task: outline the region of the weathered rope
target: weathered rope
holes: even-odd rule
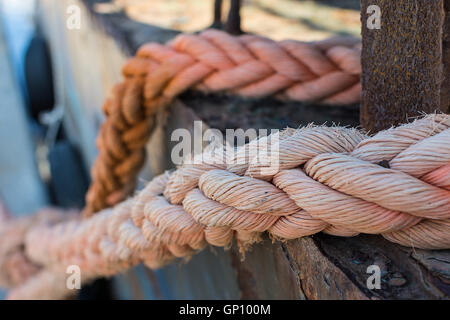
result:
[[[118,273],[140,262],[157,269],[175,258],[186,258],[208,245],[229,247],[235,236],[242,250],[260,239],[261,232],[267,232],[275,239],[293,239],[321,232],[339,236],[352,236],[359,233],[380,234],[388,240],[406,246],[429,249],[450,249],[450,115],[437,114],[427,116],[414,122],[384,131],[370,137],[355,129],[311,126],[300,129],[288,129],[281,133],[277,144],[280,167],[274,170],[262,170],[261,161],[254,161],[248,151],[260,147],[256,139],[236,151],[233,162],[224,162],[222,157],[204,153],[201,163],[196,156],[173,172],[158,176],[134,197],[110,209],[106,209],[87,219],[72,220],[54,225],[40,225],[27,231],[24,241],[27,258],[45,268],[38,275],[51,283],[55,282],[68,265],[79,265],[86,279]],[[46,283],[32,278],[11,292],[10,298],[20,298],[45,292]],[[211,158],[218,161],[211,165]]]
[[[99,155],[92,169],[92,183],[86,198],[85,216],[116,204],[126,198],[135,188],[136,176],[144,161],[144,147],[154,125],[154,114],[161,108],[169,104],[177,95],[190,88],[194,88],[207,91],[220,91],[233,93],[246,97],[257,97],[275,95],[293,100],[314,101],[331,104],[347,104],[359,102],[361,90],[360,81],[361,68],[360,61],[360,43],[358,39],[344,38],[337,38],[315,43],[305,43],[294,41],[286,41],[276,42],[260,36],[246,35],[235,37],[216,30],[207,30],[198,35],[184,34],[178,36],[166,45],[151,43],[141,46],[135,57],[129,60],[123,69],[124,81],[113,88],[112,95],[105,103],[103,108],[107,118],[101,127],[97,141]]]
[[[42,224],[55,223],[69,220],[80,216],[74,212],[65,212],[63,215],[60,210],[54,209],[49,209],[41,210],[31,216],[17,219],[12,219],[5,209],[2,203],[0,203],[0,233],[2,241],[0,241],[0,287],[8,288],[17,286],[23,283],[40,269],[40,266],[29,259],[24,250],[24,242],[25,236],[29,230]]]
[[[1,280],[11,287],[10,298],[57,298],[69,293],[64,282],[67,265],[78,265],[82,271],[84,282],[99,276],[113,275],[141,262],[152,268],[160,267],[176,258],[187,258],[207,245],[229,247],[235,237],[243,253],[252,244],[259,241],[262,232],[268,232],[273,239],[288,240],[323,232],[339,236],[353,236],[359,233],[380,234],[388,240],[407,246],[431,249],[450,249],[450,116],[441,114],[429,116],[406,125],[381,132],[372,137],[354,129],[335,127],[330,128],[310,126],[302,129],[286,129],[276,142],[267,137],[255,140],[237,150],[232,159],[215,154],[196,155],[175,171],[157,177],[135,196],[111,209],[100,210],[122,201],[133,191],[136,176],[144,160],[144,148],[153,126],[153,117],[158,109],[167,105],[184,90],[194,87],[202,90],[231,92],[246,96],[278,95],[291,99],[340,104],[359,101],[360,45],[352,40],[327,41],[311,44],[290,41],[276,42],[257,36],[233,37],[221,32],[209,30],[197,35],[181,35],[166,45],[145,44],[123,69],[125,81],[114,88],[112,97],[103,106],[108,119],[102,126],[98,140],[99,156],[92,170],[93,182],[88,194],[85,216],[101,211],[86,220],[49,212],[22,220],[1,219],[0,236],[16,240],[0,241]],[[277,150],[279,168],[266,168],[273,150]],[[268,149],[260,149],[260,142],[272,144]],[[258,151],[258,161],[254,161],[254,151]]]

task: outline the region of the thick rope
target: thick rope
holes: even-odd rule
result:
[[[152,268],[158,268],[177,258],[187,258],[208,245],[229,247],[235,237],[243,252],[253,243],[259,241],[262,232],[268,232],[273,239],[288,240],[323,232],[339,236],[353,236],[359,233],[380,234],[390,241],[406,246],[428,249],[450,249],[450,115],[437,114],[427,116],[412,123],[380,132],[371,138],[356,129],[310,126],[300,129],[288,129],[280,134],[276,149],[271,147],[266,150],[278,150],[280,168],[267,170],[260,164],[270,157],[259,149],[259,142],[272,142],[266,136],[237,149],[231,164],[229,158],[207,152],[203,154],[202,161],[196,156],[173,172],[157,176],[137,195],[111,209],[106,209],[87,219],[72,220],[54,225],[38,225],[26,232],[24,242],[27,258],[43,267],[42,271],[12,291],[9,298],[38,297],[33,294],[47,295],[48,285],[59,280],[68,265],[79,265],[86,281],[98,276],[113,275],[141,262]],[[259,152],[260,162],[251,158],[256,147]]]
[[[86,198],[85,216],[116,204],[126,198],[135,188],[136,176],[144,161],[144,147],[154,125],[154,116],[157,110],[167,105],[181,93],[190,88],[194,88],[207,91],[220,91],[233,93],[246,97],[257,97],[275,95],[293,100],[308,101],[316,101],[329,104],[347,104],[359,102],[361,90],[360,81],[361,68],[360,61],[360,43],[357,39],[337,38],[315,43],[305,43],[294,41],[285,41],[277,42],[259,36],[247,35],[235,37],[216,30],[207,30],[198,35],[184,34],[178,36],[166,45],[151,43],[142,46],[135,57],[129,60],[123,69],[124,81],[113,88],[112,95],[105,103],[103,108],[107,118],[101,128],[97,143],[99,154],[91,173],[93,181]]]
[[[33,262],[29,258],[24,250],[24,240],[26,235],[29,230],[43,224],[53,224],[78,217],[75,212],[66,212],[63,214],[60,210],[54,209],[49,209],[41,210],[32,216],[16,219],[12,219],[10,214],[6,210],[2,203],[0,203],[0,233],[2,241],[0,241],[0,286],[6,288],[15,287],[23,283],[38,272],[41,267]]]

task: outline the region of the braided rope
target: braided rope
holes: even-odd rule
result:
[[[300,101],[317,101],[329,104],[346,104],[359,102],[361,90],[359,77],[361,73],[359,39],[339,38],[313,43],[305,43],[294,41],[286,41],[276,42],[259,36],[247,35],[235,37],[216,30],[207,30],[198,35],[184,34],[178,36],[166,45],[151,43],[143,45],[138,51],[136,57],[131,58],[123,68],[124,81],[113,88],[111,97],[102,106],[107,118],[101,127],[97,143],[99,154],[91,172],[93,181],[86,197],[85,217],[115,204],[126,198],[135,188],[136,176],[144,161],[144,148],[154,125],[154,114],[161,108],[168,105],[177,95],[190,88],[209,91],[224,91],[247,97],[257,97],[273,95]]]
[[[275,239],[288,240],[323,232],[338,236],[353,236],[359,233],[378,234],[393,242],[406,246],[429,249],[450,249],[450,115],[438,114],[427,116],[414,122],[384,131],[370,137],[355,129],[311,126],[300,129],[288,129],[280,135],[279,147],[280,167],[275,171],[262,171],[260,162],[254,162],[246,151],[257,146],[256,139],[236,151],[234,163],[189,161],[173,172],[157,176],[137,195],[111,209],[106,209],[87,219],[72,220],[54,225],[39,225],[28,231],[24,240],[27,257],[45,268],[38,276],[56,280],[67,265],[78,264],[87,280],[102,275],[113,275],[141,262],[152,268],[159,268],[175,258],[186,258],[208,245],[229,247],[235,236],[243,252],[252,244],[259,241],[261,232],[267,232]],[[11,292],[10,298],[22,298],[45,291],[46,283],[32,279]],[[203,159],[211,159],[208,152]]]
[[[63,216],[52,213],[19,221],[9,220],[0,229],[0,237],[14,237],[15,241],[0,241],[7,244],[0,252],[1,276],[12,288],[9,298],[57,298],[70,293],[62,284],[67,266],[76,264],[82,269],[84,282],[99,276],[113,275],[141,262],[152,268],[158,268],[177,258],[187,258],[207,245],[229,247],[235,237],[242,252],[259,240],[262,232],[268,232],[273,239],[288,240],[323,232],[338,236],[353,236],[359,233],[379,234],[391,241],[402,245],[430,249],[450,249],[450,115],[431,115],[406,125],[381,132],[371,138],[356,129],[315,127],[285,130],[277,143],[279,166],[278,170],[266,170],[265,164],[270,157],[267,150],[258,150],[261,140],[255,140],[238,149],[230,163],[209,154],[197,155],[175,171],[157,177],[135,196],[111,209],[103,209],[118,203],[134,190],[135,178],[144,160],[144,148],[153,127],[153,117],[158,109],[167,105],[180,93],[192,87],[202,90],[231,92],[245,96],[279,95],[288,99],[317,101],[334,104],[359,102],[360,46],[352,40],[327,41],[311,44],[288,41],[276,42],[257,36],[233,37],[219,31],[209,30],[197,35],[181,35],[166,45],[145,44],[123,69],[125,81],[114,87],[111,98],[104,103],[104,110],[107,117],[98,137],[99,156],[92,170],[93,182],[88,193],[85,216],[101,211],[87,219],[69,217],[62,223]],[[255,161],[251,157],[256,148],[263,161]]]
[[[60,210],[52,209],[47,209],[38,211],[32,216],[15,219],[11,219],[11,217],[4,207],[0,202],[0,217],[2,214],[4,218],[0,220],[0,233],[2,240],[0,243],[0,286],[7,288],[18,286],[26,281],[33,276],[39,271],[40,267],[32,261],[29,258],[24,251],[24,239],[29,230],[43,224],[53,224],[78,217],[75,212],[67,212],[63,214]]]

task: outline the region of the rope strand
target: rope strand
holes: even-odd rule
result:
[[[266,38],[252,35],[232,36],[218,30],[207,30],[198,35],[184,34],[178,36],[166,45],[151,43],[143,45],[134,57],[127,62],[123,69],[124,81],[113,88],[111,97],[105,102],[103,109],[107,118],[101,128],[97,143],[99,154],[91,172],[93,182],[86,197],[85,217],[118,203],[132,193],[135,188],[136,176],[143,164],[145,155],[144,147],[154,126],[153,115],[161,108],[169,104],[177,95],[190,88],[208,91],[223,91],[247,97],[259,97],[273,95],[300,101],[316,101],[328,104],[347,104],[359,102],[361,90],[360,81],[361,68],[360,61],[360,43],[358,39],[344,38],[337,38],[315,43],[304,43],[296,41],[286,41],[276,42]]]
[[[106,209],[87,219],[78,219],[56,224],[41,224],[28,229],[23,240],[27,258],[43,268],[46,277],[58,278],[68,265],[79,265],[86,279],[115,274],[141,262],[152,268],[158,268],[177,258],[188,258],[208,245],[229,247],[235,237],[243,253],[252,244],[260,240],[261,232],[268,232],[274,239],[288,240],[323,232],[340,236],[353,236],[359,233],[380,234],[390,241],[406,246],[428,249],[450,249],[450,115],[434,114],[402,126],[381,132],[372,137],[354,129],[335,127],[330,128],[311,126],[296,130],[288,129],[280,134],[279,145],[280,167],[268,175],[255,175],[257,167],[249,156],[238,166],[221,163],[213,166],[198,161],[198,155],[173,172],[158,176],[135,196],[111,209]],[[10,298],[29,297],[30,292],[44,292],[48,284],[31,278],[11,292]],[[240,158],[251,145],[256,145],[254,140],[236,151],[234,159]],[[209,151],[204,159],[211,160]],[[386,160],[388,165],[379,165]]]
[[[180,93],[190,88],[212,91],[223,91],[253,97],[276,94],[289,99],[338,104],[359,102],[360,96],[360,43],[350,39],[334,39],[316,43],[303,43],[292,41],[275,42],[259,36],[249,35],[234,37],[218,31],[208,30],[198,35],[180,35],[166,45],[152,43],[144,45],[123,69],[124,81],[116,86],[102,108],[107,116],[97,140],[99,155],[92,169],[93,182],[86,197],[85,219],[50,211],[20,220],[2,219],[0,229],[0,281],[12,289],[8,298],[59,298],[69,294],[64,282],[67,265],[79,265],[85,282],[100,276],[114,275],[142,262],[150,268],[159,268],[177,258],[187,259],[208,245],[229,247],[235,238],[243,254],[265,231],[275,240],[290,240],[320,232],[347,237],[361,233],[378,234],[395,243],[425,249],[450,249],[450,116],[442,114],[429,115],[409,124],[383,131],[371,137],[358,130],[349,128],[308,126],[300,129],[287,129],[274,139],[267,137],[256,139],[237,149],[233,156],[205,153],[190,158],[179,168],[156,177],[134,197],[124,200],[134,191],[136,176],[144,161],[144,147],[152,131],[156,112],[171,102]],[[267,167],[275,149],[279,167]]]

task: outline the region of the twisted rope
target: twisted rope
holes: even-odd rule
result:
[[[113,88],[111,97],[102,106],[107,118],[101,127],[97,143],[99,154],[91,172],[93,181],[86,198],[85,216],[116,204],[126,198],[135,188],[136,176],[144,161],[144,148],[154,125],[154,114],[161,108],[167,105],[182,92],[190,88],[208,91],[220,91],[233,93],[246,97],[257,97],[275,95],[293,100],[308,101],[317,101],[329,104],[347,104],[359,102],[361,90],[359,77],[361,72],[359,39],[339,38],[313,43],[305,43],[294,41],[286,41],[276,42],[259,36],[247,35],[235,37],[217,30],[207,30],[198,35],[184,34],[178,36],[166,45],[151,43],[143,45],[138,51],[136,57],[130,59],[123,68],[124,81]]]
[[[52,209],[48,209],[37,211],[34,215],[17,219],[12,219],[9,213],[1,202],[0,205],[0,233],[2,241],[0,241],[0,286],[6,288],[15,287],[25,282],[39,271],[40,266],[29,259],[24,250],[24,240],[27,233],[30,229],[43,224],[53,224],[77,217],[79,215],[72,211],[62,214],[61,210]]]
[[[356,129],[310,126],[300,129],[288,129],[281,133],[277,145],[277,150],[281,165],[276,170],[262,170],[264,161],[253,161],[251,150],[259,147],[258,142],[272,141],[265,137],[238,148],[231,163],[223,161],[224,157],[209,153],[194,157],[172,173],[166,173],[155,178],[137,195],[111,209],[106,209],[87,219],[72,220],[54,225],[40,225],[27,231],[24,241],[27,257],[46,268],[37,275],[54,283],[69,264],[79,265],[86,280],[102,275],[113,275],[141,262],[152,268],[158,268],[177,258],[187,258],[208,245],[229,247],[235,237],[243,252],[252,244],[259,241],[262,232],[268,232],[274,239],[288,240],[323,232],[338,236],[353,236],[359,233],[380,234],[390,241],[406,246],[429,249],[450,249],[450,115],[438,114],[428,116],[409,124],[383,131],[370,138]],[[45,292],[46,283],[32,278],[11,292],[10,298],[20,298]],[[270,156],[259,150],[263,160]]]
[[[294,100],[310,100],[339,104],[359,101],[360,89],[359,45],[351,40],[328,41],[311,44],[290,41],[276,42],[257,36],[233,37],[217,31],[209,30],[199,35],[181,35],[166,45],[145,44],[123,69],[125,80],[116,86],[103,107],[107,117],[98,137],[99,156],[92,170],[93,182],[88,193],[85,216],[101,211],[87,219],[67,217],[50,213],[18,221],[8,219],[0,229],[0,236],[17,239],[13,241],[0,241],[6,245],[0,252],[2,276],[13,289],[9,298],[56,298],[69,294],[64,284],[67,265],[77,265],[82,269],[84,282],[99,276],[113,275],[142,262],[151,268],[158,268],[177,258],[188,258],[209,244],[228,248],[235,237],[242,252],[259,240],[262,232],[268,232],[273,239],[288,240],[323,232],[338,236],[353,236],[359,233],[379,234],[391,241],[402,245],[431,249],[450,249],[450,115],[431,115],[406,125],[381,132],[371,138],[358,130],[338,127],[328,128],[311,126],[297,130],[289,129],[282,132],[277,143],[266,137],[239,148],[231,159],[216,153],[196,155],[175,171],[157,177],[135,196],[110,209],[103,209],[122,201],[134,190],[135,178],[144,160],[144,147],[153,127],[153,117],[158,109],[167,105],[180,93],[192,87],[202,90],[231,92],[246,96],[278,95]],[[266,168],[271,156],[268,151],[278,150],[279,168]],[[262,143],[273,144],[268,148],[260,149]],[[259,159],[252,158],[257,150]]]

